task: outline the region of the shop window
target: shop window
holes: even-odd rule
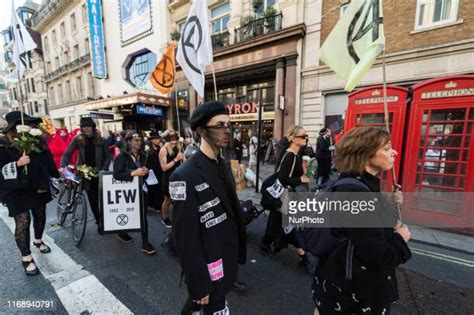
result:
[[[417,0],[416,21],[416,29],[426,28],[429,27],[436,26],[456,21],[458,13],[459,4],[459,0]]]
[[[214,33],[218,33],[223,31],[227,29],[227,26],[230,19],[230,6],[229,2],[219,6],[211,10],[211,16],[212,32]]]
[[[60,25],[61,37],[62,40],[65,40],[66,38],[65,24],[63,21]]]

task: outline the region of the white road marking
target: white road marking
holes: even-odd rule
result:
[[[410,246],[412,253],[414,253],[420,255],[429,257],[453,263],[465,266],[472,268],[474,268],[474,261],[460,258],[435,252],[425,250],[417,248],[411,247]]]
[[[87,310],[89,312],[93,314],[132,314],[132,312],[119,300],[92,274],[83,268],[83,266],[78,264],[62,250],[59,246],[55,244],[54,240],[44,233],[43,239],[51,249],[51,253],[44,255],[40,254],[35,250],[31,251],[34,258],[37,263],[38,267],[45,278],[50,281],[63,305],[69,314],[79,314]],[[15,229],[15,224],[13,219],[9,217],[6,207],[0,206],[0,216],[13,234]]]

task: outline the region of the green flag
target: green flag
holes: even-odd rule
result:
[[[346,81],[345,91],[351,92],[370,68],[380,54],[384,50],[385,42],[383,23],[382,0],[352,0],[348,8],[327,38],[320,50],[320,59],[334,71],[335,73]]]

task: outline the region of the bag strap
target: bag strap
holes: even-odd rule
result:
[[[286,156],[286,155],[290,152],[286,151],[281,160],[278,168],[276,172],[277,173],[279,172],[283,162]]]
[[[296,156],[295,155],[293,162],[291,170],[289,176],[291,178],[293,173],[296,160]]]

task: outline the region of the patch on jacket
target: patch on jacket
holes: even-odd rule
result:
[[[224,277],[223,262],[222,258],[212,263],[207,264],[208,269],[211,279],[211,281],[216,281],[223,278]]]
[[[210,187],[209,186],[206,182],[203,183],[195,186],[196,191],[200,192]]]
[[[3,178],[6,180],[15,179],[17,178],[17,171],[16,162],[11,162],[3,166],[2,171]]]
[[[214,213],[215,212],[211,211],[209,212],[204,215],[200,217],[200,222],[202,223],[214,217]]]
[[[212,200],[207,202],[202,205],[200,205],[198,210],[199,212],[203,212],[210,208],[215,206],[219,204],[220,202],[220,201],[219,197],[217,197]]]
[[[284,191],[284,187],[279,180],[278,178],[274,183],[273,185],[268,187],[267,190],[273,198],[280,198]]]
[[[183,201],[187,200],[186,199],[186,182],[184,181],[174,181],[169,183],[169,190],[170,196],[172,200]]]
[[[222,222],[227,219],[227,217],[226,213],[223,213],[223,214],[214,219],[210,220],[205,223],[206,228],[210,228]]]

